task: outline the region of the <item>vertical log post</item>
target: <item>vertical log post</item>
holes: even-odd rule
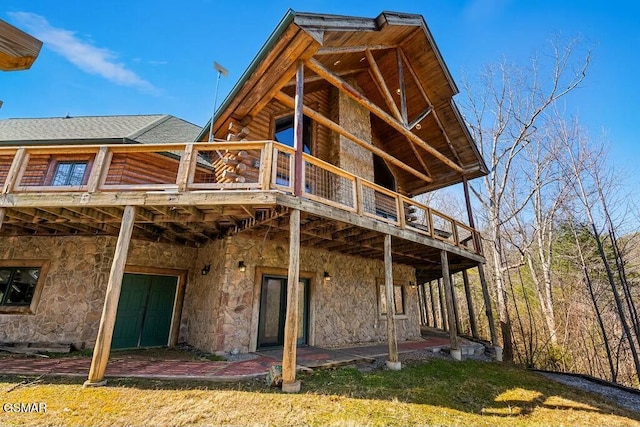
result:
[[[126,206],[123,214],[122,221],[109,276],[105,299],[97,337],[93,352],[93,356],[88,378],[83,386],[101,386],[106,384],[104,377],[110,352],[113,333],[124,271],[130,242],[135,220],[135,212],[136,210],[134,206]]]
[[[427,326],[431,326],[430,318],[429,317],[429,313],[428,302],[426,294],[426,284],[423,283],[421,286],[422,290],[422,303],[424,308],[425,320],[425,325]]]
[[[391,235],[386,234],[384,238],[384,260],[385,282],[386,315],[387,325],[388,353],[388,359],[386,363],[387,367],[391,370],[401,370],[401,363],[398,358],[397,339],[395,319],[394,291],[391,246]]]
[[[456,324],[454,312],[454,307],[452,285],[450,281],[450,277],[448,259],[448,255],[445,250],[441,250],[441,258],[442,278],[445,290],[445,294],[448,316],[448,323],[450,339],[450,353],[453,359],[457,360],[461,360],[461,352],[458,341]]]
[[[303,127],[304,120],[303,109],[304,83],[304,62],[299,60],[297,64],[296,81],[296,89],[294,101],[294,146],[295,150],[294,159],[294,195],[298,197],[302,196],[303,176],[303,134],[304,136]]]
[[[445,298],[442,279],[437,279],[438,287],[438,292],[440,307],[440,316],[442,329],[446,332],[449,330],[448,325],[448,320],[449,314],[446,309]]]
[[[478,270],[483,296],[485,307],[485,313],[487,317],[492,343],[496,349],[496,353],[501,353],[501,349],[497,348],[499,344],[495,324],[491,302],[491,300],[485,275],[483,264],[478,264]],[[463,175],[463,186],[469,222],[469,226],[475,230],[475,224],[470,199],[467,177]],[[480,252],[481,248],[481,243],[477,233],[474,233],[474,238],[476,247]]]
[[[454,275],[450,275],[450,282],[451,290],[453,305],[453,311],[455,322],[457,332],[462,330],[461,323],[461,319],[458,301],[455,289],[455,284]]]
[[[462,271],[463,282],[465,293],[468,310],[469,315],[470,327],[473,338],[479,339],[476,319],[475,314],[475,310],[472,297],[468,275],[467,270]]]
[[[431,308],[433,319],[433,327],[436,328],[438,327],[438,321],[437,317],[436,306],[434,296],[433,284],[431,280],[429,283],[429,292],[430,298]]]
[[[1,231],[2,227],[6,213],[6,208],[0,208],[0,229]]]
[[[284,392],[295,393],[299,392],[301,387],[300,381],[296,381],[296,355],[297,347],[299,308],[298,296],[299,268],[300,230],[300,210],[292,208],[290,216],[289,257],[289,262],[287,288],[287,299],[285,325],[282,369],[283,379],[282,389]]]

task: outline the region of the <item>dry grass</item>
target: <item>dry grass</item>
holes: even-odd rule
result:
[[[16,385],[33,379],[14,377],[0,377],[0,403],[45,402],[47,413],[16,414],[0,411],[0,425],[22,425],[35,426],[58,425],[78,426],[135,425],[344,425],[408,425],[539,426],[640,426],[640,415],[628,412],[592,396],[557,384],[533,373],[506,366],[470,361],[459,363],[443,360],[434,360],[408,366],[399,372],[377,371],[362,373],[352,368],[319,371],[303,376],[303,394],[286,395],[257,381],[222,385],[188,382],[145,381],[128,379],[111,380],[106,388],[82,389],[80,380],[66,379],[42,379],[33,384]]]

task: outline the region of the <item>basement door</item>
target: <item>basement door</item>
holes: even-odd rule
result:
[[[167,346],[169,342],[169,336],[174,307],[178,278],[173,276],[146,275],[140,274],[124,274],[114,329],[111,348],[116,349],[143,347],[152,347]]]
[[[264,275],[262,281],[260,303],[260,311],[258,331],[258,348],[281,346],[284,344],[284,333],[286,313],[287,289],[287,278],[282,276]],[[309,279],[300,279],[298,291],[299,298],[298,339],[297,341],[298,345],[306,345],[308,341],[309,284]]]

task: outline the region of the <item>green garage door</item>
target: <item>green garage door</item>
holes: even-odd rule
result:
[[[143,347],[165,346],[168,344],[178,277],[135,274],[124,274],[114,330],[111,348],[116,349]]]

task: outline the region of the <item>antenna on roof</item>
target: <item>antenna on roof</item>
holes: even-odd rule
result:
[[[213,127],[214,123],[213,123],[216,111],[217,105],[218,89],[221,76],[224,75],[225,77],[228,76],[228,70],[218,63],[214,61],[214,69],[218,72],[217,76],[215,92],[214,99],[213,111],[210,123],[208,142],[211,142],[213,138]]]

